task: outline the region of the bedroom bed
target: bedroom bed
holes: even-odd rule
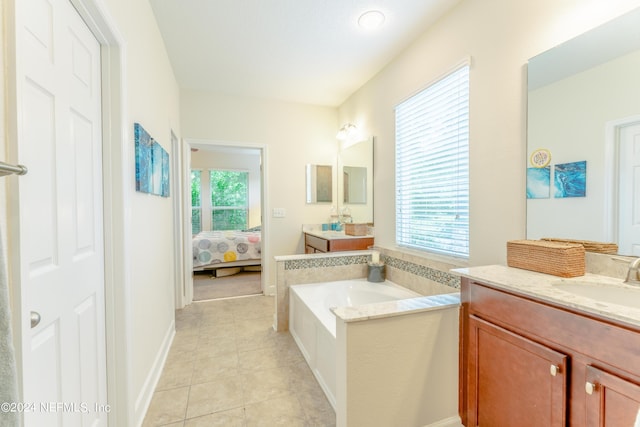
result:
[[[216,270],[221,268],[255,266],[261,265],[261,231],[257,230],[249,230],[245,231],[235,230],[229,230],[225,231],[204,231],[199,233],[193,237],[193,271]]]

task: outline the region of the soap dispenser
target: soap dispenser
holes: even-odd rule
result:
[[[339,218],[336,207],[332,206],[330,210],[330,219],[329,221],[331,230],[337,230],[339,222]]]

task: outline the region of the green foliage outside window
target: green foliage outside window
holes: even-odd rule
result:
[[[210,174],[212,217],[212,230],[241,230],[247,228],[248,206],[248,172],[221,170],[211,170]]]
[[[201,200],[200,194],[201,190],[201,171],[195,170],[191,170],[191,195],[192,207],[201,207],[200,199]]]
[[[201,218],[202,214],[201,205],[201,171],[195,170],[191,170],[191,192],[192,214],[191,222],[192,226],[192,234],[198,234],[202,229]]]

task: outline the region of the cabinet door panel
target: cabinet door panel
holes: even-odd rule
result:
[[[640,385],[625,380],[617,376],[608,373],[592,366],[588,366],[586,376],[587,397],[586,399],[587,427],[604,427],[633,426],[640,420]]]
[[[511,427],[517,424],[519,427],[562,426],[566,425],[567,385],[568,356],[475,317],[471,315],[469,320],[470,338],[469,345],[471,354],[468,374],[469,398],[472,409],[469,415],[469,426]]]

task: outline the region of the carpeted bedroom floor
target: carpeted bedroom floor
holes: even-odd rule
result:
[[[199,272],[194,274],[193,300],[197,301],[249,295],[261,294],[261,272],[253,272],[243,271],[233,275],[218,278],[212,277],[211,271]]]

